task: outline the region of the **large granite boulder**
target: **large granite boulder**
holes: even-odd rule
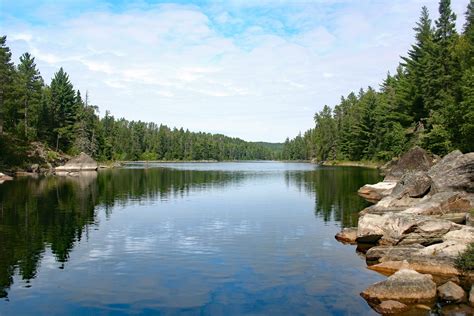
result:
[[[474,193],[474,152],[472,153],[462,154],[459,150],[455,150],[447,155],[438,163],[432,167],[428,172],[428,174],[432,180],[432,185],[431,192],[434,193],[446,191],[464,191]]]
[[[379,305],[382,301],[392,300],[407,304],[430,304],[434,303],[436,296],[436,285],[433,281],[431,275],[421,274],[413,270],[406,269],[402,269],[392,275],[386,280],[370,286],[360,294],[370,305]]]
[[[418,205],[422,199],[416,198],[412,198],[407,195],[400,198],[397,198],[391,195],[383,198],[376,204],[368,207],[363,210],[359,213],[360,215],[371,214],[384,214],[390,212],[401,212],[405,210],[414,206]]]
[[[398,181],[405,173],[410,172],[427,171],[433,166],[434,162],[434,157],[427,152],[423,149],[419,147],[415,146],[404,154],[398,159],[397,163],[392,166],[390,170],[386,172],[385,180],[390,181]]]
[[[437,290],[438,296],[441,301],[452,303],[460,303],[466,301],[466,294],[462,288],[458,285],[451,281],[449,281],[444,284],[438,287]]]
[[[419,201],[419,203],[411,207],[402,212],[406,214],[427,215],[431,215],[438,216],[446,214],[459,213],[468,213],[474,206],[474,194],[463,192],[442,192],[427,196]]]
[[[393,189],[391,195],[398,199],[399,199],[406,195],[413,198],[421,198],[429,192],[431,185],[431,179],[425,171],[419,171],[415,172],[408,172],[404,174]]]
[[[77,156],[71,159],[63,166],[56,167],[55,170],[58,173],[66,173],[84,171],[95,171],[98,169],[98,165],[96,161],[92,158],[86,154],[82,152]]]
[[[423,216],[407,214],[393,213],[387,213],[382,215],[372,214],[367,214],[360,217],[358,223],[357,242],[364,243],[377,243],[381,245],[414,244],[428,245],[438,242],[442,242],[442,237],[450,231],[460,229],[460,226],[450,221]]]
[[[358,195],[370,202],[374,203],[379,201],[385,197],[390,195],[393,189],[397,183],[396,181],[384,181],[374,184],[369,184],[365,185],[358,190]]]
[[[366,261],[368,265],[372,265],[386,261],[402,261],[410,257],[415,253],[424,248],[421,244],[412,244],[410,245],[388,246],[376,246],[369,249],[366,253]]]

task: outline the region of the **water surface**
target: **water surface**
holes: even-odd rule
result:
[[[342,227],[356,225],[358,211],[367,205],[355,193],[362,184],[377,182],[380,177],[375,170],[346,167],[318,167],[312,164],[267,162],[217,163],[133,164],[124,169],[108,170],[77,177],[49,177],[37,179],[26,178],[0,184],[0,315],[98,314],[227,315],[247,314],[256,315],[289,315],[306,314],[329,315],[364,315],[373,313],[359,294],[366,286],[384,278],[366,269],[365,262],[357,256],[353,247],[339,244],[333,237]]]

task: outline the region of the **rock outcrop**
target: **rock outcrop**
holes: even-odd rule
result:
[[[361,296],[372,305],[379,305],[381,302],[391,300],[400,302],[404,304],[433,304],[435,301],[437,290],[436,285],[433,281],[431,275],[421,274],[413,270],[406,269],[402,269],[390,276],[387,280],[374,284],[361,293]]]
[[[458,304],[468,301],[465,289],[471,288],[474,278],[474,273],[460,271],[456,265],[456,260],[474,240],[474,153],[463,154],[459,151],[454,151],[441,159],[435,158],[419,147],[415,147],[397,160],[391,162],[384,181],[373,185],[366,185],[359,189],[358,194],[366,200],[377,203],[360,211],[356,237],[357,248],[364,246],[366,261],[370,269],[390,276],[387,280],[371,286],[361,294],[377,312],[385,314],[406,311],[407,306],[420,303],[430,305],[437,299],[444,304]],[[343,241],[353,238],[354,230],[341,232],[336,239]],[[474,286],[469,295],[469,302],[474,307]],[[468,305],[456,305],[466,310]]]
[[[98,169],[98,165],[96,161],[86,154],[84,153],[80,153],[79,155],[69,160],[65,165],[61,166],[55,168],[56,173],[67,173],[85,171],[95,171]]]

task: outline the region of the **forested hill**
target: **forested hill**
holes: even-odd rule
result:
[[[466,22],[460,35],[455,29],[456,15],[451,11],[450,0],[441,0],[439,4],[439,17],[433,24],[426,7],[422,8],[420,18],[414,29],[416,33],[415,42],[400,63],[395,74],[388,74],[377,91],[371,87],[341,98],[341,102],[332,108],[326,106],[314,116],[315,127],[291,140],[286,140],[283,152],[283,159],[354,160],[388,160],[414,145],[420,145],[436,154],[443,155],[455,148],[465,152],[474,151],[474,0],[470,0],[466,14]]]
[[[29,143],[40,142],[52,149],[74,155],[80,152],[84,152],[99,160],[229,160],[274,159],[277,151],[267,144],[252,143],[218,134],[198,133],[151,123],[114,118],[108,111],[102,119],[98,115],[98,107],[89,103],[87,95],[83,96],[80,91],[76,91],[71,83],[68,75],[62,68],[57,71],[49,85],[45,84],[35,63],[35,58],[28,53],[22,55],[17,66],[11,60],[11,52],[6,42],[7,38],[3,36],[0,41],[0,166],[14,163],[13,155],[20,160],[18,151],[27,151]]]

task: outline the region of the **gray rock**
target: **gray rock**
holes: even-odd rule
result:
[[[442,242],[442,236],[452,230],[460,229],[459,225],[457,225],[450,221],[423,216],[397,213],[388,213],[383,215],[367,214],[360,217],[358,223],[357,242],[366,243],[377,243],[381,245],[412,244],[417,244],[428,245],[437,242]]]
[[[431,196],[427,196],[419,201],[419,203],[401,212],[405,214],[428,215],[443,217],[449,217],[448,214],[458,214],[454,217],[457,221],[464,222],[463,218],[459,219],[458,217],[464,215],[474,207],[474,194],[463,192],[440,192],[442,193],[437,193]]]
[[[438,297],[444,302],[459,303],[466,301],[466,294],[462,288],[458,285],[453,282],[450,281],[442,285],[437,288]]]
[[[392,166],[390,170],[386,172],[386,176],[384,180],[399,180],[404,174],[408,172],[427,171],[433,166],[434,162],[434,157],[429,154],[423,149],[416,146],[411,149],[400,157],[396,164]]]
[[[425,304],[423,303],[431,304],[435,301],[436,295],[436,285],[433,281],[431,275],[421,274],[413,270],[406,269],[402,269],[392,275],[387,280],[374,284],[361,293],[361,295],[370,305],[375,304],[379,305],[382,301],[392,300],[400,302],[404,304]]]
[[[428,173],[432,180],[432,187],[431,191],[434,193],[446,191],[459,191],[474,192],[474,153],[463,154],[458,150],[456,150],[447,155],[438,163],[431,168]]]
[[[98,165],[96,161],[86,154],[82,153],[68,161],[64,166],[60,166],[55,168],[55,171],[59,173],[66,173],[84,171],[94,171],[98,169]]]
[[[410,244],[412,245],[392,246],[376,246],[369,249],[366,253],[366,260],[369,265],[376,264],[385,261],[402,261],[411,256],[419,250],[425,248],[419,244]]]
[[[402,198],[405,194],[413,198],[418,198],[422,197],[427,194],[430,189],[431,185],[431,179],[425,171],[419,171],[415,172],[409,172],[404,174],[393,189],[391,195],[398,199]]]

